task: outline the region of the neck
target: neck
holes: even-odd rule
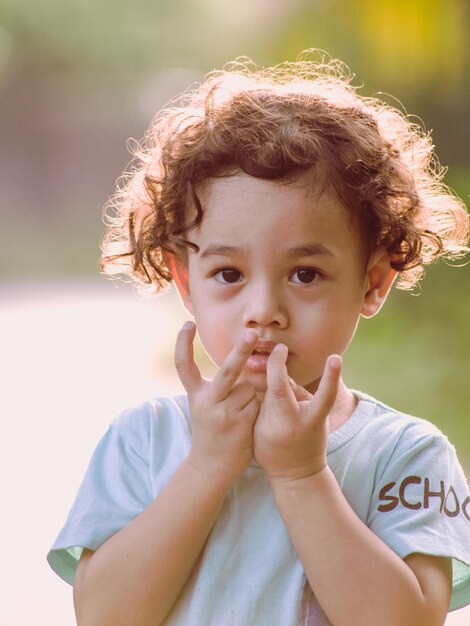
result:
[[[342,379],[341,379],[336,399],[332,409],[329,415],[329,432],[331,433],[340,428],[349,418],[357,407],[358,401],[354,395],[345,385]]]

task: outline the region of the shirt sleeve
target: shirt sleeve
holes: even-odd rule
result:
[[[439,431],[413,424],[402,434],[377,481],[373,495],[368,524],[372,531],[388,545],[403,559],[411,553],[419,553],[453,558],[453,587],[450,611],[470,604],[470,497],[467,483],[453,447]]]
[[[48,561],[53,570],[65,581],[72,585],[76,567],[84,548],[95,550],[114,534],[124,527],[147,507],[153,499],[148,463],[142,450],[138,451],[122,434],[115,426],[111,425],[96,448],[65,525],[47,556]]]

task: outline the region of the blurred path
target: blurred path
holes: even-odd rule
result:
[[[91,454],[110,421],[125,407],[157,394],[175,393],[181,390],[172,366],[174,337],[185,316],[174,293],[152,301],[139,300],[128,288],[116,289],[109,281],[96,283],[0,285],[0,310],[1,382],[3,433],[0,455],[2,483],[3,537],[0,606],[0,623],[10,626],[71,626],[75,625],[70,588],[52,573],[45,560],[45,555],[64,521]]]
[[[3,434],[0,446],[3,506],[3,535],[6,539],[2,550],[0,623],[10,626],[74,626],[71,589],[54,575],[45,561],[45,556],[64,520],[93,449],[109,423],[123,408],[152,395],[181,392],[173,366],[174,339],[186,316],[174,293],[149,301],[139,300],[129,288],[116,289],[111,283],[102,280],[88,283],[44,283],[0,285],[0,351]],[[470,608],[449,615],[446,626],[469,626]]]

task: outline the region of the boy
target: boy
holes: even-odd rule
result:
[[[341,379],[341,361],[361,316],[370,318],[380,310],[396,277],[402,286],[414,285],[424,264],[441,256],[463,255],[468,234],[468,217],[462,204],[445,190],[431,166],[431,142],[394,110],[357,95],[333,63],[325,67],[306,61],[255,73],[238,66],[232,72],[212,74],[179,108],[164,110],[151,127],[137,167],[113,202],[117,213],[104,244],[103,268],[109,273],[123,273],[158,289],[173,280],[188,311],[195,317],[178,334],[174,359],[187,395],[158,399],[126,412],[113,423],[96,450],[68,521],[48,557],[53,568],[72,584],[79,625],[264,626],[368,626],[436,626],[444,623],[447,611],[470,602],[470,496],[452,447],[438,430],[425,421],[402,414],[361,393],[349,390]],[[213,381],[203,380],[193,358],[192,343],[197,328],[206,351],[219,368]]]

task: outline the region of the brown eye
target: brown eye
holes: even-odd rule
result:
[[[216,280],[224,284],[231,284],[235,283],[240,282],[242,277],[241,273],[237,270],[229,268],[223,269],[218,271],[214,276]]]
[[[294,273],[291,278],[291,282],[303,284],[309,284],[315,281],[318,275],[318,273],[315,269],[311,268],[301,268]]]

